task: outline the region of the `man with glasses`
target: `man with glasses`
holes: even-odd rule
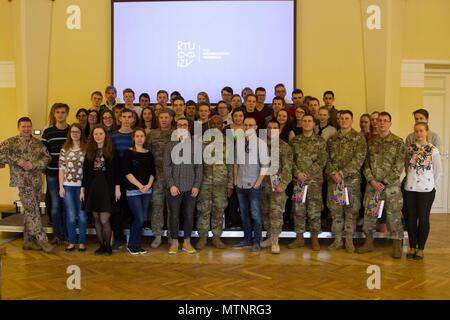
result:
[[[278,97],[282,97],[285,101],[285,104],[289,104],[290,102],[286,97],[287,93],[285,85],[282,83],[278,83],[274,88],[274,96]]]
[[[374,251],[373,234],[376,228],[377,216],[368,216],[368,205],[371,198],[373,198],[376,192],[380,194],[380,200],[384,201],[384,207],[386,211],[387,222],[391,237],[393,240],[393,247],[392,258],[401,258],[402,254],[402,241],[404,237],[404,231],[401,220],[402,215],[401,212],[403,201],[402,193],[400,187],[400,178],[405,168],[405,157],[406,149],[402,139],[390,132],[391,122],[391,115],[386,112],[380,112],[378,119],[378,128],[379,136],[368,142],[368,151],[364,167],[364,174],[368,182],[364,199],[364,206],[366,209],[363,228],[366,238],[364,245],[356,250],[359,254]]]
[[[233,123],[229,105],[226,105],[228,104],[224,101],[223,100],[219,101],[216,108],[218,115],[219,115],[223,122],[223,127],[225,127],[232,124]]]
[[[224,101],[229,105],[231,104],[231,100],[233,95],[233,89],[231,87],[227,86],[221,90],[221,92],[222,100]]]
[[[255,118],[247,117],[244,121],[245,137],[244,141],[244,146],[238,143],[236,149],[236,161],[234,167],[234,180],[236,188],[243,227],[244,229],[244,240],[239,243],[236,247],[248,247],[252,246],[252,252],[258,253],[261,249],[262,229],[261,199],[262,189],[262,183],[269,165],[269,160],[267,146],[265,142],[257,137],[256,132],[258,127]],[[252,229],[254,234],[254,238],[252,242]],[[253,229],[251,219],[253,219]]]
[[[168,145],[164,153],[164,173],[169,189],[168,201],[169,209],[169,226],[171,238],[171,242],[169,250],[169,254],[176,254],[179,248],[178,235],[180,216],[182,213],[183,219],[184,240],[182,250],[192,254],[197,252],[192,246],[190,241],[193,225],[193,217],[198,194],[199,194],[202,180],[202,164],[196,164],[194,160],[194,142],[189,133],[189,121],[185,118],[181,118],[177,120],[176,141],[172,140]],[[186,151],[188,155],[184,154]]]

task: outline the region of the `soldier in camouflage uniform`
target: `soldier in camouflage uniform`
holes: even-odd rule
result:
[[[198,213],[197,224],[199,235],[199,240],[196,247],[200,250],[206,246],[210,224],[213,235],[212,243],[217,248],[222,249],[226,247],[220,239],[222,231],[224,216],[224,211],[228,204],[227,198],[231,196],[233,188],[233,164],[226,164],[226,151],[225,138],[222,133],[223,125],[223,121],[221,117],[217,115],[209,119],[209,127],[211,131],[215,131],[223,136],[223,149],[222,156],[217,158],[218,164],[207,164],[204,156],[203,161],[203,174],[197,206]],[[203,141],[202,150],[204,151],[209,146],[213,147],[214,143],[214,137],[209,141]],[[211,158],[211,160],[215,158],[215,149],[212,153],[207,151]]]
[[[373,197],[376,191],[381,192],[381,200],[385,201],[384,207],[386,210],[388,228],[393,242],[393,258],[401,258],[402,252],[402,242],[404,235],[404,231],[401,220],[402,215],[401,211],[403,203],[402,193],[400,187],[400,177],[405,168],[405,159],[406,149],[402,139],[390,132],[391,122],[391,115],[386,112],[380,112],[378,120],[378,126],[379,136],[368,142],[368,152],[364,167],[364,174],[368,182],[364,199],[364,206],[366,210],[364,221],[363,229],[366,236],[366,240],[363,246],[357,249],[357,253],[366,253],[374,250],[373,239],[373,232],[376,228],[377,216],[368,216],[368,206],[370,198]]]
[[[289,144],[279,139],[280,124],[275,120],[270,120],[267,125],[268,145],[269,157],[271,154],[271,149],[275,142],[273,142],[276,138],[278,141],[278,150],[273,150],[279,153],[277,161],[271,157],[271,167],[278,170],[273,172],[269,169],[268,175],[264,178],[263,185],[262,208],[264,225],[267,232],[267,239],[261,245],[262,248],[271,247],[271,252],[275,254],[280,253],[280,248],[278,242],[279,235],[282,231],[283,219],[283,214],[287,198],[285,190],[292,178],[292,165],[293,159],[292,150]],[[279,176],[279,181],[274,179]],[[273,186],[272,181],[277,181]]]
[[[315,252],[320,250],[320,245],[318,239],[318,235],[321,230],[321,213],[323,206],[322,193],[323,173],[327,160],[326,142],[323,138],[314,133],[315,122],[313,116],[308,114],[303,117],[302,122],[303,133],[297,136],[290,142],[293,152],[293,177],[305,183],[308,187],[306,198],[306,203],[298,203],[294,201],[294,216],[295,230],[297,234],[297,239],[288,245],[289,248],[295,248],[304,246],[305,219],[307,213],[310,223],[312,248]]]
[[[23,250],[43,250],[47,252],[52,252],[55,247],[49,244],[48,239],[42,225],[39,206],[42,190],[42,175],[51,158],[45,146],[39,140],[32,136],[32,124],[30,118],[24,117],[19,119],[18,123],[19,135],[10,138],[4,141],[0,145],[0,164],[3,168],[6,163],[10,166],[10,187],[18,187],[19,191],[20,200],[24,209],[24,230],[23,235],[24,239]]]
[[[173,118],[171,114],[166,108],[160,111],[158,116],[159,124],[159,128],[152,130],[148,136],[146,149],[147,147],[153,154],[155,162],[156,175],[156,179],[153,186],[152,204],[151,225],[152,231],[155,237],[151,245],[153,248],[157,248],[161,243],[162,229],[164,225],[164,208],[166,203],[167,187],[163,171],[163,165],[164,153],[166,146],[170,143],[173,130],[172,125]]]
[[[351,253],[355,250],[353,243],[353,236],[361,204],[361,176],[360,171],[365,159],[367,150],[365,139],[352,128],[353,118],[353,113],[348,110],[341,110],[339,113],[340,129],[337,133],[327,141],[327,148],[329,157],[325,172],[328,179],[328,190],[327,203],[332,215],[332,232],[334,233],[335,239],[329,250],[336,250],[342,248],[342,231],[345,229],[346,238],[345,245],[347,251]],[[349,206],[340,206],[336,204],[334,193],[338,184],[343,182],[348,191]]]

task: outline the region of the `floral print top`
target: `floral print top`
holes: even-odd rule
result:
[[[440,155],[438,149],[433,144],[429,143],[422,145],[416,144],[410,144],[407,148],[407,179],[404,187],[406,191],[425,192],[430,192],[437,187],[442,171]]]

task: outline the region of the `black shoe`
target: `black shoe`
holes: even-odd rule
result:
[[[129,247],[128,245],[127,250],[131,255],[132,255],[136,256],[140,254],[140,250],[133,247]]]
[[[139,248],[138,252],[139,250],[139,254],[144,255],[148,253],[145,249],[141,248]]]
[[[112,254],[112,250],[111,246],[107,245],[109,246],[106,246],[104,254],[106,256],[111,256]]]
[[[242,240],[244,241],[240,241],[238,244],[234,245],[235,248],[239,248],[252,247],[252,243],[249,241],[248,241]]]
[[[105,253],[105,249],[104,245],[101,245],[94,253],[94,255],[98,256],[100,255],[104,255]]]

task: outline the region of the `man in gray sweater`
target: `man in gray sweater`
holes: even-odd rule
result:
[[[164,161],[164,173],[169,191],[168,201],[169,211],[169,229],[172,240],[170,245],[169,254],[177,254],[179,245],[178,239],[179,221],[180,214],[183,213],[183,219],[184,241],[182,250],[191,253],[196,253],[190,242],[190,238],[193,226],[193,215],[202,180],[202,165],[200,161],[194,161],[194,140],[190,135],[189,126],[189,122],[187,118],[179,118],[176,123],[177,129],[172,136],[172,140],[165,150]],[[201,144],[200,146],[200,159],[201,161]]]

